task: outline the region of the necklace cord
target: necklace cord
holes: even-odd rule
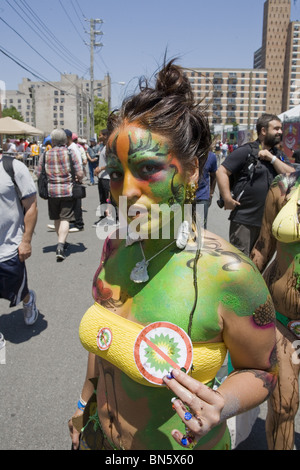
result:
[[[173,241],[164,247],[157,253],[147,260],[145,256],[141,241],[139,242],[143,257],[145,261],[146,262],[148,263],[162,252],[165,250],[174,243],[175,243],[175,240],[173,240]]]
[[[198,262],[201,252],[202,251],[198,248],[194,259],[193,270],[193,280],[194,290],[195,294],[194,303],[189,316],[188,333],[188,334],[191,339],[191,332],[193,320],[193,318],[197,303],[198,299],[198,292],[197,273],[197,266]]]
[[[197,248],[194,260],[193,267],[193,282],[195,295],[194,298],[194,302],[193,306],[189,315],[188,332],[189,337],[191,338],[191,334],[193,319],[198,299],[198,292],[197,271],[197,266],[201,253],[201,245],[199,246],[198,244],[199,248]],[[193,205],[193,218],[195,221],[195,212],[196,210],[195,205]],[[199,237],[200,237],[200,233],[201,231],[199,227],[197,227],[198,236]],[[195,222],[196,226],[197,226],[197,223]]]

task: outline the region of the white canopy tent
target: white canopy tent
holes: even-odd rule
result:
[[[44,134],[44,132],[24,122],[14,119],[10,117],[3,117],[5,118],[0,118],[0,134],[9,135],[40,135]]]
[[[282,113],[278,116],[281,120],[282,122],[295,120],[298,118],[300,123],[300,105],[299,105]]]

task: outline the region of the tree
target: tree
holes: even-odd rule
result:
[[[11,108],[6,108],[2,110],[2,117],[10,117],[17,120],[24,122],[24,119],[20,112],[13,106],[9,107]]]
[[[106,128],[107,124],[108,114],[109,113],[108,108],[108,104],[105,100],[95,97],[94,110],[94,122],[95,132],[98,136],[102,129]]]

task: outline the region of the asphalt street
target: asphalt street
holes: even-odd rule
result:
[[[70,441],[67,423],[76,408],[85,375],[87,354],[81,345],[78,335],[78,327],[83,314],[93,302],[91,290],[93,276],[98,266],[103,242],[97,236],[92,224],[97,218],[96,212],[99,204],[97,186],[87,186],[87,198],[83,200],[85,230],[78,233],[70,233],[68,237],[69,247],[67,259],[60,263],[56,262],[56,234],[48,229],[47,201],[38,199],[39,216],[33,240],[33,253],[27,264],[29,287],[35,290],[37,295],[37,303],[40,313],[37,323],[31,327],[26,327],[23,321],[22,304],[10,310],[7,300],[0,299],[0,330],[6,339],[6,363],[0,365],[0,450],[70,450]],[[265,404],[260,407],[260,414],[249,438],[237,447],[242,450],[267,450],[264,429],[264,421],[266,410]],[[228,239],[228,213],[218,208],[216,202],[218,195],[216,191],[209,213],[208,229]],[[298,412],[296,424],[296,444],[300,449],[300,421]]]

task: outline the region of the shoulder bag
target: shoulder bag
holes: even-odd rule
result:
[[[45,167],[45,154],[44,152],[42,163],[42,169],[37,182],[39,196],[43,199],[47,199],[49,198],[48,189],[48,181],[46,172]]]
[[[86,187],[81,183],[77,181],[76,180],[75,175],[74,164],[73,166],[72,156],[70,152],[68,152],[69,156],[70,164],[71,168],[72,182],[73,182],[72,195],[74,199],[82,199],[86,197]]]

